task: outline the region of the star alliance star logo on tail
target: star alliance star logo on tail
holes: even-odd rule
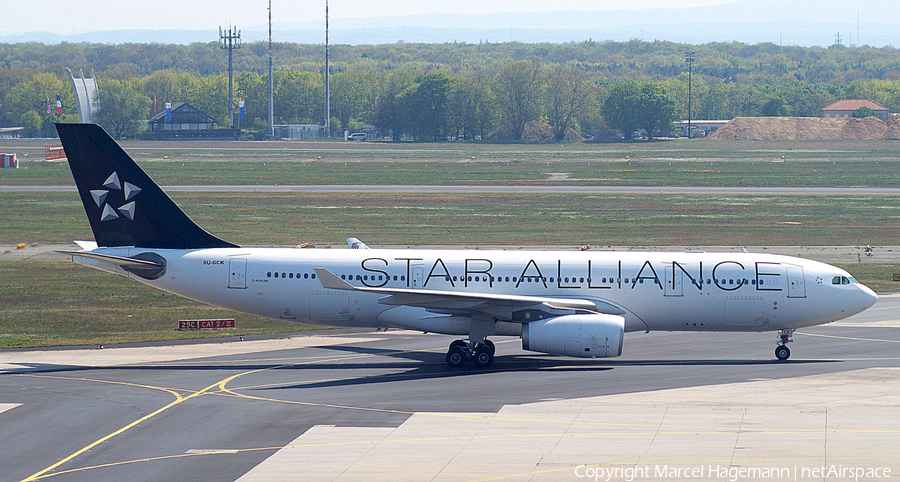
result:
[[[128,182],[121,183],[115,170],[106,180],[102,186],[108,189],[91,190],[90,192],[95,203],[102,210],[101,215],[101,221],[109,221],[120,218],[119,214],[130,220],[134,219],[136,203],[132,200],[142,189]],[[111,190],[123,191],[125,203],[117,208],[113,208],[110,204],[106,202]]]

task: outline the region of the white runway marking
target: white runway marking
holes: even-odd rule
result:
[[[0,413],[10,410],[21,405],[22,404],[12,403],[0,403]]]

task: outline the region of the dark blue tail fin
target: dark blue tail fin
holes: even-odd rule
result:
[[[191,220],[100,126],[93,124],[56,124],[57,129],[97,244],[102,247],[131,246],[162,249],[179,249],[237,247],[210,234]]]

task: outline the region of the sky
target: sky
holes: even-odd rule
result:
[[[268,0],[1,0],[5,29],[9,32],[45,32],[68,34],[105,30],[136,29],[217,29],[219,25],[257,26],[266,25]],[[386,17],[442,13],[496,13],[550,11],[598,11],[673,7],[671,0],[642,0],[638,2],[622,2],[618,0],[455,0],[451,2],[431,0],[329,0],[330,17],[334,19],[370,17]],[[304,22],[323,17],[325,0],[272,0],[274,23]],[[731,0],[681,0],[676,4],[681,7],[719,5],[727,3]]]

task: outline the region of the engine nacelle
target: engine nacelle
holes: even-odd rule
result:
[[[524,324],[522,328],[522,349],[574,357],[615,357],[621,355],[624,338],[625,318],[620,316],[603,314],[589,314],[585,315],[566,315]]]

